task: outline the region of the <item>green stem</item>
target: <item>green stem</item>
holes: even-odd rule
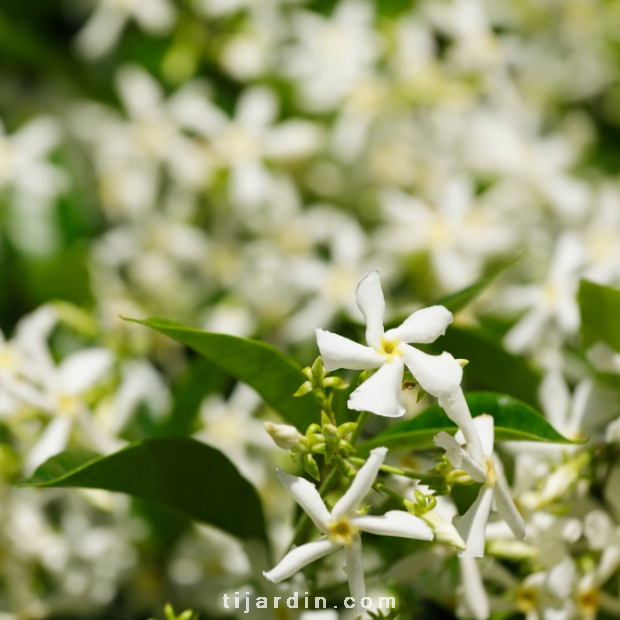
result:
[[[380,482],[375,482],[374,488],[388,495],[394,499],[398,501],[404,506],[406,507],[405,501],[407,501],[405,497],[394,491],[390,488],[384,484]]]
[[[380,471],[391,474],[404,476],[416,480],[424,480],[432,477],[432,475],[428,473],[405,470],[387,465],[381,465]],[[349,457],[350,462],[356,465],[363,465],[366,461],[365,459],[358,457]]]
[[[349,443],[354,447],[358,440],[365,425],[370,415],[370,413],[366,411],[362,411],[358,417],[357,425],[351,436]]]

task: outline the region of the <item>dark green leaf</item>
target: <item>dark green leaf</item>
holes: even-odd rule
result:
[[[495,421],[495,441],[520,440],[561,443],[566,444],[581,443],[569,440],[557,432],[540,413],[523,403],[507,395],[489,392],[473,392],[465,395],[473,417],[486,413],[492,415]],[[433,446],[433,437],[442,430],[453,434],[458,427],[449,419],[441,407],[433,405],[414,418],[395,425],[358,447],[358,452],[364,454],[374,447],[384,446],[390,449],[425,449]]]
[[[470,363],[466,367],[464,373],[465,380],[472,381],[474,389],[482,389],[505,393],[521,400],[534,407],[538,406],[537,394],[540,378],[536,371],[523,359],[515,356],[503,349],[499,338],[492,332],[483,328],[469,328],[457,326],[451,326],[443,337],[430,347],[433,353],[440,353],[444,350],[448,351],[456,358],[468,359]]]
[[[620,290],[582,280],[579,289],[578,298],[581,314],[581,327],[584,345],[588,347],[600,341],[604,342],[615,350],[620,352]]]
[[[255,538],[266,540],[264,519],[260,500],[253,486],[241,476],[232,463],[218,450],[190,438],[148,439],[134,444],[118,452],[104,457],[82,450],[70,450],[51,458],[37,469],[33,475],[18,487],[74,487],[93,488],[125,493],[166,507],[194,520],[210,524],[242,539]]]
[[[200,353],[229,374],[253,387],[271,407],[303,433],[312,422],[318,422],[320,418],[319,407],[311,395],[296,399],[292,396],[306,379],[297,364],[273,346],[263,342],[186,327],[168,319],[152,318],[147,320],[134,322],[151,327]]]

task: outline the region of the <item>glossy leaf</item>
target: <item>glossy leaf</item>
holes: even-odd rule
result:
[[[450,352],[455,358],[462,358],[470,360],[464,371],[464,381],[469,381],[474,389],[482,389],[504,393],[521,400],[533,407],[538,407],[538,387],[541,377],[524,359],[512,355],[503,348],[499,339],[494,333],[483,328],[474,328],[455,326],[450,326],[445,335],[430,347],[433,353],[440,353],[445,350]]]
[[[218,333],[214,333],[187,327],[168,319],[152,318],[143,321],[128,319],[152,328],[195,350],[235,378],[248,384],[258,392],[267,404],[274,408],[283,418],[304,432],[311,423],[318,422],[320,418],[319,407],[313,397],[294,398],[293,395],[306,378],[297,364],[273,346],[263,342]]]
[[[620,351],[620,290],[587,281],[582,279],[579,289],[578,298],[581,314],[581,327],[584,345],[588,347],[600,341],[604,342],[616,351]]]
[[[519,440],[547,442],[567,444],[580,443],[569,440],[556,431],[541,414],[527,405],[507,395],[490,392],[472,392],[465,396],[473,416],[485,413],[492,415],[495,421],[495,441]],[[384,446],[390,449],[425,449],[434,446],[433,439],[436,434],[442,431],[454,434],[458,428],[447,416],[441,407],[433,405],[414,418],[395,425],[358,447],[358,452],[363,455],[375,447]]]
[[[86,450],[70,450],[55,456],[39,467],[30,478],[17,486],[22,487],[75,487],[92,488],[125,493],[171,509],[193,520],[210,524],[242,539],[256,538],[266,540],[265,526],[261,503],[254,487],[242,476],[231,462],[218,450],[190,438],[160,438],[136,443],[108,456],[101,456]]]

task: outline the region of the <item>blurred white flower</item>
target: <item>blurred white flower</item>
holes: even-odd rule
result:
[[[113,49],[120,37],[123,30],[130,19],[134,19],[145,31],[152,35],[161,36],[167,34],[174,25],[176,17],[176,11],[173,3],[168,0],[97,0],[96,5],[88,20],[78,33],[75,41],[78,51],[87,58],[94,60],[106,55]]]
[[[575,297],[578,285],[578,271],[583,265],[583,246],[578,236],[570,232],[564,232],[557,241],[545,283],[509,287],[505,299],[507,309],[518,310],[527,310],[525,314],[510,330],[504,338],[504,343],[509,350],[516,353],[522,353],[530,350],[541,343],[540,337],[544,331],[550,328],[558,330],[565,335],[573,335],[579,327],[580,317],[577,302]]]
[[[395,188],[385,190],[382,194],[383,211],[386,222],[376,235],[376,242],[381,251],[402,254],[409,254],[419,251],[428,251],[433,269],[440,284],[446,290],[456,290],[464,287],[478,278],[485,260],[492,256],[508,252],[514,245],[515,237],[512,231],[488,209],[476,204],[471,179],[466,176],[453,176],[447,180],[440,194],[435,208]]]
[[[203,402],[200,411],[200,420],[203,427],[193,435],[197,439],[222,451],[235,465],[239,469],[240,473],[257,486],[262,487],[265,483],[267,462],[265,456],[275,448],[261,421],[253,416],[261,401],[259,395],[247,385],[239,383],[226,401],[219,395],[208,396]]]
[[[381,51],[381,42],[378,34],[373,28],[374,10],[371,4],[363,0],[343,0],[337,4],[331,16],[327,18],[307,10],[299,10],[293,13],[291,26],[296,39],[290,46],[284,46],[282,52],[282,72],[297,83],[299,91],[299,106],[310,111],[328,111],[338,106],[356,84],[363,78],[371,74]]]

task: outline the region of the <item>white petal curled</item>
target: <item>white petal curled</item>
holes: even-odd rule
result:
[[[332,543],[329,538],[321,538],[317,540],[300,546],[293,549],[281,560],[279,564],[270,571],[262,573],[268,580],[277,583],[288,578],[312,562],[317,560],[334,551],[342,546],[338,544]]]
[[[487,471],[471,458],[454,437],[445,432],[441,432],[434,437],[434,442],[437,446],[446,450],[446,455],[451,465],[456,468],[465,470],[473,480],[483,483],[487,481]]]
[[[443,396],[439,398],[439,403],[451,420],[458,425],[460,430],[464,436],[467,446],[467,450],[472,459],[482,466],[485,466],[486,460],[482,444],[477,430],[474,423],[462,390],[459,388],[456,393],[450,396]]]
[[[485,544],[485,531],[492,503],[494,488],[490,485],[484,485],[480,490],[478,497],[466,513],[461,517],[453,517],[453,523],[466,544],[466,550],[459,553],[460,556],[483,557]]]
[[[444,352],[438,356],[428,355],[407,344],[400,344],[399,348],[403,351],[405,363],[424,390],[430,394],[437,397],[454,394],[459,388],[461,382],[463,371],[461,367],[451,354]]]
[[[346,568],[351,595],[355,600],[357,604],[365,595],[365,583],[363,562],[362,553],[362,545],[360,536],[357,534],[353,536],[351,544],[346,547]]]
[[[397,356],[390,362],[384,363],[378,371],[356,389],[351,395],[347,404],[348,408],[357,411],[368,411],[386,417],[399,417],[406,413],[401,401],[404,365],[401,357]]]
[[[357,286],[356,293],[356,298],[358,307],[364,316],[366,321],[366,340],[368,345],[372,347],[379,347],[384,333],[383,323],[385,307],[385,303],[379,277],[379,270],[373,270],[362,277]]]
[[[324,366],[328,372],[338,369],[343,368],[354,370],[364,370],[377,368],[381,366],[385,359],[372,348],[354,342],[341,336],[322,329],[316,329],[317,344],[321,354]]]
[[[332,511],[331,515],[333,520],[337,520],[346,515],[350,515],[364,498],[371,488],[374,483],[381,465],[382,465],[388,450],[385,446],[371,450],[370,455],[365,464],[361,467],[349,488],[336,504]]]
[[[500,477],[495,484],[495,492],[494,497],[497,510],[500,517],[507,523],[518,540],[524,540],[526,533],[525,524],[523,519],[516,507],[507,487]]]
[[[329,523],[331,519],[330,515],[321,497],[314,484],[300,477],[290,475],[278,468],[276,476],[290,496],[300,505],[320,531],[326,534],[329,532]]]
[[[421,519],[403,511],[390,511],[382,516],[374,516],[362,515],[351,517],[350,521],[353,526],[363,531],[373,534],[425,540],[429,541],[433,539],[433,533],[430,527]]]
[[[403,342],[414,343],[431,343],[444,334],[449,324],[453,321],[453,314],[443,306],[436,305],[416,311],[412,314],[397,328],[389,330],[385,335],[386,340],[398,339]]]

